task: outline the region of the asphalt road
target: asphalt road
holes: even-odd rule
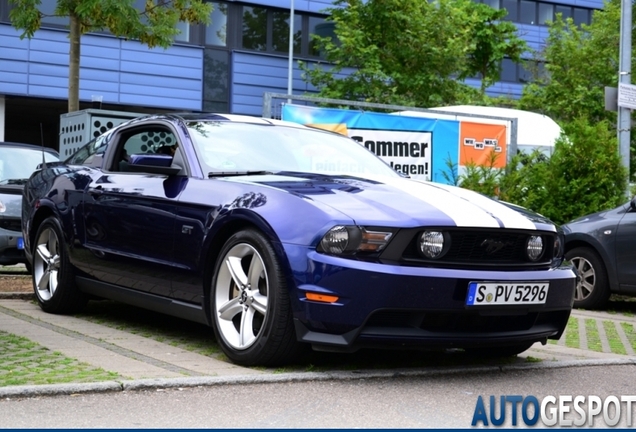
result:
[[[553,368],[482,373],[450,373],[445,375],[362,379],[289,382],[260,384],[224,385],[177,389],[161,389],[18,399],[6,397],[0,401],[1,428],[314,428],[470,428],[479,395],[488,401],[490,396],[514,395],[535,396],[540,402],[545,396],[576,395],[607,397],[636,394],[636,365]],[[506,426],[511,427],[511,407],[507,404]],[[619,427],[628,427],[624,406]],[[600,414],[594,422],[594,427],[606,427]],[[564,415],[564,420],[581,418],[571,412]],[[631,410],[636,413],[636,402]]]

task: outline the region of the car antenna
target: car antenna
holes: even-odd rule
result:
[[[41,139],[42,155],[42,168],[46,168],[45,155],[45,154],[44,147],[45,149],[44,143],[43,126],[41,122],[40,124]]]

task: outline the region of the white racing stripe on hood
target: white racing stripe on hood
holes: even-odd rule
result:
[[[463,189],[435,183],[427,183],[414,180],[383,177],[380,181],[420,199],[439,209],[447,215],[460,227],[501,227],[517,229],[536,229],[534,223],[521,214],[506,206],[477,193]]]

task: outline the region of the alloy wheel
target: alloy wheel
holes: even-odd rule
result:
[[[34,257],[33,268],[33,275],[38,296],[44,301],[50,300],[53,296],[58,286],[58,274],[60,269],[59,240],[53,229],[49,228],[42,231],[37,239]]]
[[[592,293],[595,287],[596,281],[596,272],[590,261],[582,257],[574,257],[570,260],[578,272],[579,278],[577,283],[574,295],[574,301],[581,301],[589,297]]]
[[[268,301],[269,285],[266,267],[262,258],[254,247],[246,243],[241,243],[232,247],[223,258],[216,281],[215,290],[215,311],[219,332],[227,344],[233,348],[239,350],[247,349],[255,343],[263,327],[268,310]]]

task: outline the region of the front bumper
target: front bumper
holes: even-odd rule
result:
[[[362,347],[375,347],[380,346],[414,348],[459,347],[495,347],[558,339],[566,326],[572,307],[576,276],[570,265],[548,270],[517,271],[461,270],[401,266],[364,262],[323,255],[299,246],[285,244],[285,250],[292,266],[291,294],[296,332],[299,340],[313,344],[318,349],[352,351]],[[508,282],[547,281],[551,285],[544,305],[504,305],[484,307],[470,307],[465,305],[469,281],[495,281]],[[339,299],[331,304],[306,299],[306,292],[335,296]]]

